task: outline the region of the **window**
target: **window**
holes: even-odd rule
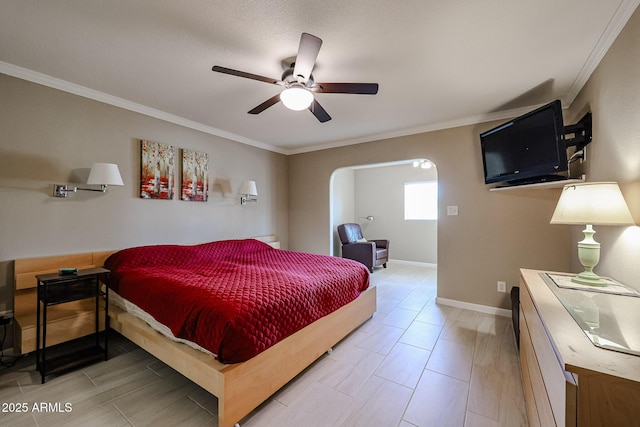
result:
[[[404,184],[404,220],[438,220],[437,209],[438,189],[436,181],[427,181],[425,182],[409,182]]]

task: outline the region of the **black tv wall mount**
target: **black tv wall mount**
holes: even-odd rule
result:
[[[592,116],[590,112],[587,112],[575,125],[564,126],[565,143],[567,148],[574,146],[576,147],[576,152],[581,150],[592,141]],[[572,137],[567,138],[568,134]]]

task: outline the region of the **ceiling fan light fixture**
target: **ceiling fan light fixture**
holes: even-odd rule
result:
[[[308,90],[302,87],[298,86],[294,86],[284,89],[280,95],[280,99],[282,102],[288,109],[296,111],[300,111],[308,108],[314,100],[313,94]]]
[[[283,63],[285,69],[280,80],[216,65],[212,67],[212,71],[263,82],[280,86],[285,86],[283,90],[247,112],[250,114],[258,114],[282,101],[286,108],[296,111],[308,109],[320,123],[328,122],[331,117],[315,98],[313,93],[356,94],[376,95],[378,91],[378,83],[316,83],[312,74],[322,42],[320,38],[307,33],[302,33],[297,55],[293,58],[286,59]]]

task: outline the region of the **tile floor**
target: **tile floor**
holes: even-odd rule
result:
[[[518,360],[510,318],[489,315],[435,304],[436,268],[389,262],[389,269],[376,269],[371,283],[378,287],[378,311],[374,316],[242,421],[242,427],[280,426],[329,427],[494,426],[526,426],[526,415]],[[215,398],[205,391],[122,337],[116,336],[112,341],[110,359],[48,380],[43,386],[34,371],[33,355],[22,358],[15,367],[0,371],[0,426],[216,426]],[[18,403],[26,405],[26,412],[16,412]]]

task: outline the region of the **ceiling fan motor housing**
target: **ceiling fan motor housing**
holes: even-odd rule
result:
[[[291,87],[295,83],[301,83],[303,86],[310,87],[312,86],[314,81],[312,73],[306,82],[300,81],[299,77],[303,79],[303,76],[294,76],[294,69],[295,63],[293,63],[290,68],[286,69],[283,73],[281,79],[286,87]]]

